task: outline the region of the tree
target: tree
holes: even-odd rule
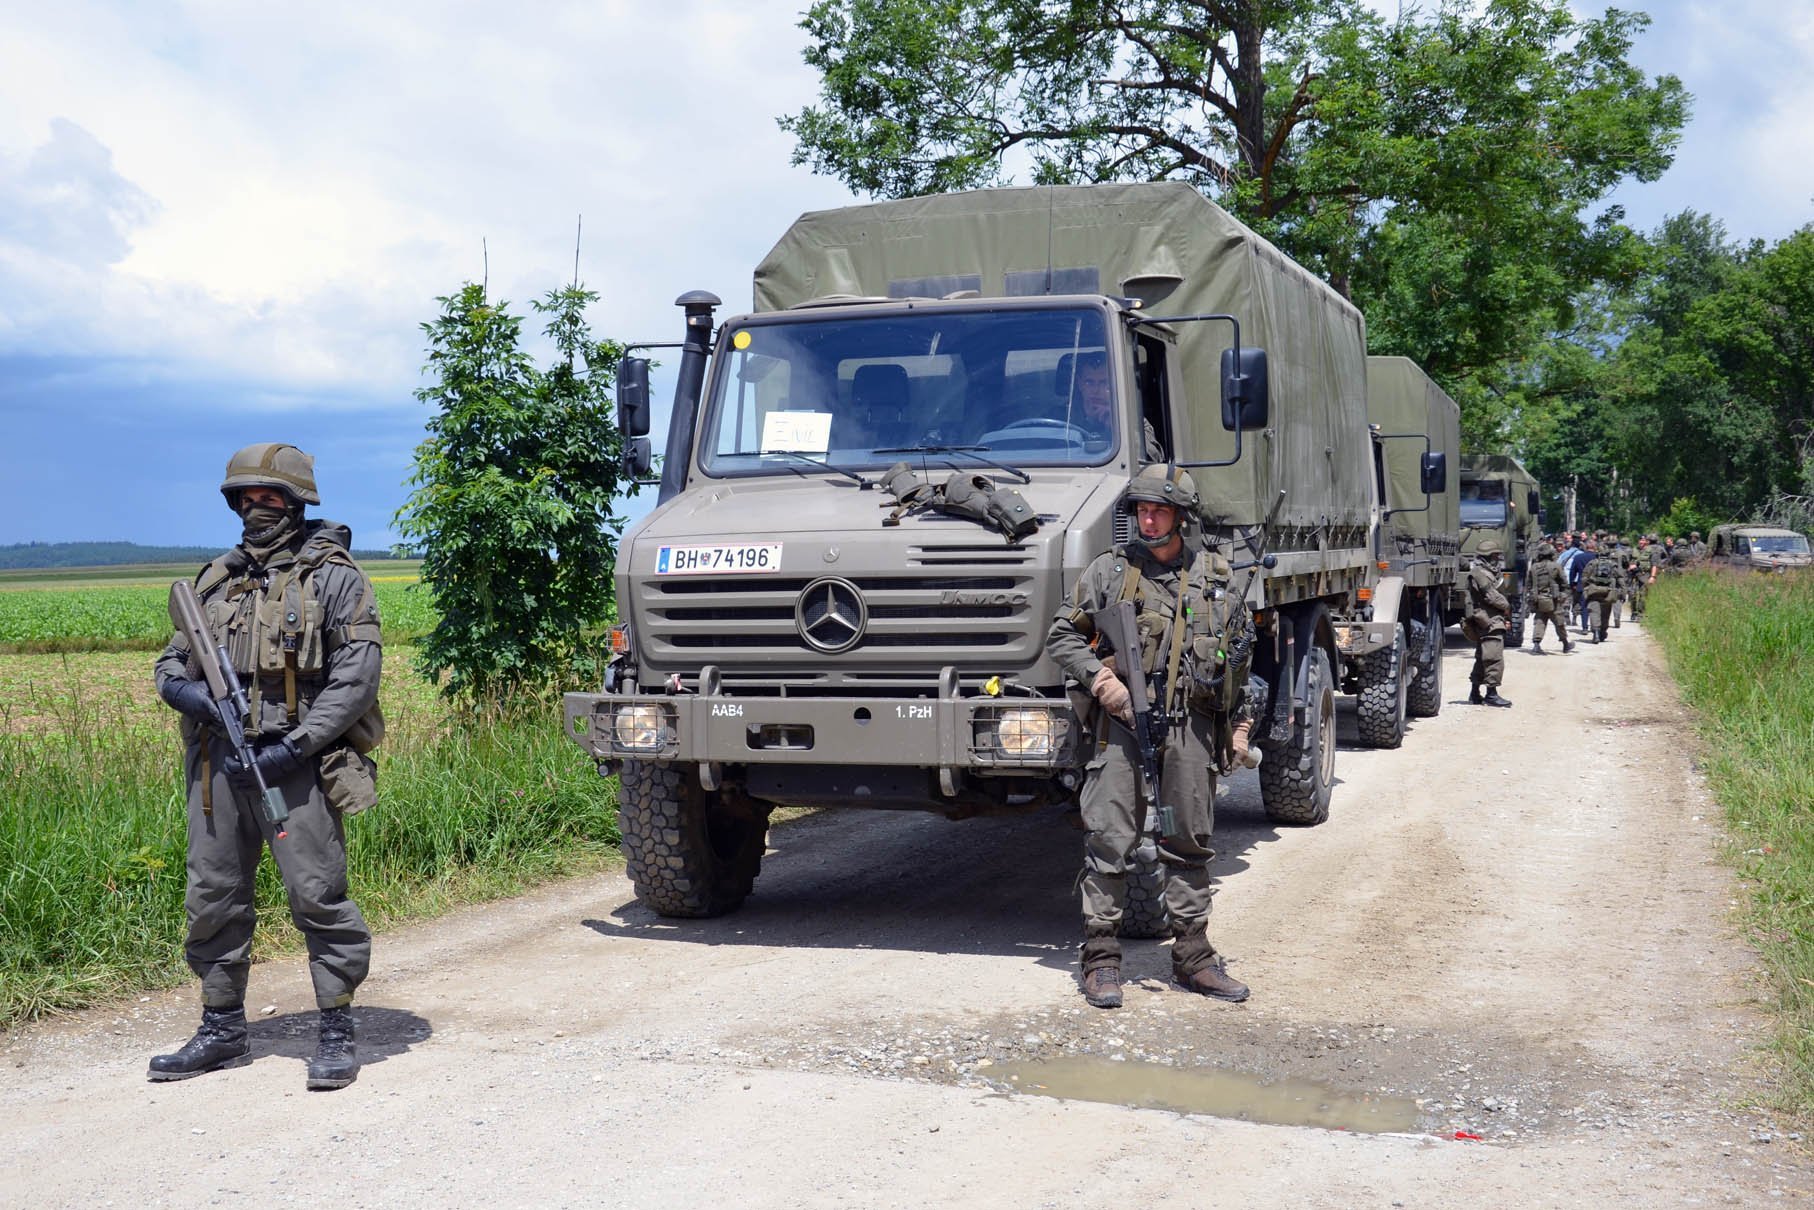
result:
[[[468,704],[510,707],[519,697],[562,687],[588,662],[587,632],[609,619],[619,519],[610,510],[620,487],[620,439],[607,400],[622,345],[592,339],[583,312],[597,296],[574,283],[533,304],[558,355],[550,368],[540,371],[519,347],[521,322],[505,302],[491,303],[483,286],[467,283],[458,294],[441,298],[438,319],[422,326],[430,344],[426,371],[435,381],[416,395],[437,408],[415,457],[412,495],[397,515],[398,531],[422,552],[421,582],[433,596],[441,619],[421,645],[420,666],[432,678],[445,673],[444,693]]]
[[[1171,178],[1191,181],[1357,302],[1370,319],[1374,351],[1409,355],[1460,396],[1467,378],[1484,374],[1489,393],[1506,367],[1572,320],[1569,301],[1594,284],[1630,274],[1633,246],[1616,210],[1589,213],[1623,179],[1652,180],[1668,166],[1689,102],[1674,76],[1647,80],[1628,55],[1649,18],[1612,9],[1599,19],[1575,19],[1564,0],[1442,0],[1427,19],[1413,9],[1389,24],[1357,0],[817,0],[801,23],[812,40],[804,56],[822,75],[821,103],[780,121],[798,140],[794,158],[872,195],[898,196],[1007,183],[1023,161],[1034,183]]]

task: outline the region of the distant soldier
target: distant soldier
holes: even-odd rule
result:
[[[342,817],[375,803],[374,765],[365,754],[383,732],[377,704],[381,666],[380,624],[372,584],[349,555],[350,533],[342,524],[303,518],[304,505],[320,503],[310,456],[288,444],[259,444],[233,454],[220,490],[243,524],[241,543],[201,570],[194,585],[208,625],[244,686],[251,712],[245,726],[258,772],[238,761],[221,730],[222,717],[183,636],[172,641],[155,664],[158,694],[183,716],[187,802],[187,962],[201,981],[202,1023],[183,1048],[150,1060],[151,1081],[179,1080],[245,1062],[251,1050],[244,1007],[255,921],[254,884],[263,849],[269,845],[288,898],[291,919],[306,939],[320,1029],[317,1052],[306,1068],[309,1089],[339,1088],[353,1082],[358,1070],[350,1002],[368,970],[372,936],[349,893]],[[290,814],[282,837],[258,806],[257,777],[280,794]]]
[[[1200,502],[1188,472],[1158,464],[1144,469],[1125,490],[1120,505],[1133,515],[1132,539],[1089,563],[1049,628],[1045,649],[1067,674],[1089,690],[1100,706],[1094,753],[1079,797],[1087,838],[1080,885],[1085,938],[1081,956],[1083,994],[1091,1005],[1108,1009],[1122,1005],[1119,931],[1126,894],[1126,873],[1156,804],[1143,801],[1140,747],[1135,735],[1129,688],[1116,665],[1137,660],[1156,696],[1153,705],[1162,729],[1160,787],[1164,804],[1172,809],[1174,832],[1160,842],[1159,857],[1165,872],[1164,896],[1173,935],[1171,958],[1175,981],[1186,990],[1228,1001],[1246,1000],[1250,989],[1227,973],[1224,961],[1206,937],[1212,892],[1209,868],[1216,768],[1251,762],[1236,712],[1246,688],[1252,641],[1251,620],[1243,602],[1230,595],[1227,560],[1185,539]],[[1141,650],[1113,651],[1100,641],[1093,615],[1126,599],[1135,605]]]
[[[1691,531],[1688,544],[1687,561],[1691,564],[1701,564],[1708,558],[1708,547],[1703,541],[1699,531]]]
[[[1571,600],[1566,573],[1558,562],[1555,547],[1546,541],[1538,547],[1536,560],[1529,571],[1527,593],[1532,603],[1534,626],[1532,648],[1534,653],[1542,653],[1541,643],[1547,628],[1552,624],[1566,654],[1573,650],[1564,622]]]
[[[1620,628],[1623,607],[1629,597],[1632,580],[1630,569],[1632,564],[1630,548],[1623,543],[1617,533],[1609,533],[1603,546],[1610,551],[1620,573],[1618,589],[1611,602],[1610,623],[1611,628]]]
[[[1589,605],[1589,627],[1595,643],[1605,642],[1612,610],[1622,586],[1622,576],[1616,547],[1608,543],[1598,551],[1593,562],[1589,564],[1583,578],[1584,591]]]
[[[1502,550],[1498,540],[1488,538],[1480,543],[1466,574],[1468,605],[1462,623],[1463,635],[1476,644],[1475,660],[1471,674],[1470,704],[1485,704],[1497,707],[1510,707],[1513,703],[1497,694],[1504,675],[1504,638],[1512,612],[1510,603],[1500,590]]]
[[[1661,565],[1660,553],[1655,545],[1654,535],[1644,535],[1639,538],[1632,568],[1633,582],[1631,592],[1632,614],[1634,621],[1643,617],[1646,607],[1649,588],[1654,584]]]

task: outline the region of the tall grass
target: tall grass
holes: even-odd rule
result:
[[[191,977],[183,963],[185,810],[175,716],[160,705],[120,692],[95,670],[117,661],[121,678],[148,679],[150,661],[143,656],[11,657],[12,664],[37,660],[30,673],[0,680],[0,837],[0,1027],[133,989],[175,984]],[[408,651],[388,651],[384,698],[393,723],[379,759],[379,806],[347,821],[351,892],[375,928],[439,912],[452,905],[509,894],[547,877],[603,867],[616,857],[615,783],[602,780],[550,710],[517,719],[450,719],[428,686],[408,671]],[[261,865],[257,895],[260,926],[255,958],[300,949],[273,865]]]
[[[1665,579],[1651,595],[1646,618],[1663,643],[1672,670],[1688,701],[1700,712],[1707,749],[1707,773],[1735,835],[1735,865],[1753,889],[1748,908],[1749,933],[1774,979],[1785,1070],[1785,1106],[1805,1115],[1814,1112],[1814,577],[1745,575],[1706,572]]]

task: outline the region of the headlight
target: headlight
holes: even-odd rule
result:
[[[1050,757],[1054,748],[1054,721],[1050,712],[1043,709],[1011,708],[1002,711],[998,725],[999,746],[1005,754],[1027,757]]]
[[[619,749],[633,751],[654,751],[662,748],[668,727],[669,714],[665,707],[654,704],[632,704],[619,707],[614,714],[613,728],[615,745]]]

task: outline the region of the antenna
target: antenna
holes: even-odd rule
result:
[[[481,241],[482,251],[482,297],[488,297],[488,279],[489,275],[488,246],[486,240],[483,236]]]
[[[576,217],[576,234],[574,267],[573,288],[577,290],[579,282],[580,249],[583,226],[583,214]]]
[[[1055,195],[1055,185],[1048,185],[1048,245],[1047,249],[1048,257],[1044,287],[1045,294],[1050,295],[1053,291],[1053,239]]]

